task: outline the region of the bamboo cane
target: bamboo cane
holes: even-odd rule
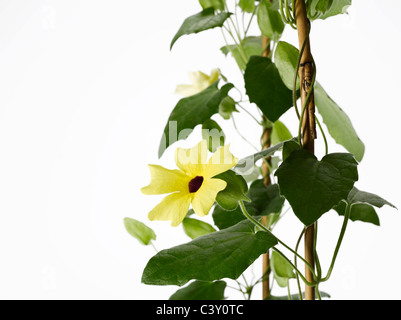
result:
[[[302,124],[302,128],[303,148],[313,153],[314,153],[314,139],[316,139],[315,107],[313,89],[311,86],[312,80],[315,70],[314,71],[313,58],[311,52],[310,42],[308,38],[301,60],[299,74],[301,86],[301,101],[303,106],[310,89],[312,90],[308,104],[305,110],[304,120]],[[295,16],[298,33],[299,47],[301,48],[310,31],[310,22],[307,16],[305,0],[295,0]],[[305,258],[314,268],[314,231],[315,233],[314,225],[312,225],[307,227],[305,234]],[[305,300],[315,300],[315,288],[313,287],[305,286]],[[313,282],[313,276],[311,271],[306,266],[305,271],[306,280]]]
[[[262,293],[263,299],[267,299],[270,295],[270,279],[269,275],[270,265],[270,253],[268,250],[262,257],[262,264],[263,262],[262,270],[263,280]],[[271,134],[272,128],[270,127],[264,126],[262,138],[262,148],[265,149],[269,148],[271,143]],[[269,168],[265,160],[262,165],[262,171],[264,179],[264,184],[268,187],[271,183]],[[262,48],[265,49],[262,55],[266,57],[270,54],[270,40],[266,37],[262,36]],[[262,222],[266,226],[268,222],[268,217],[263,217]],[[267,158],[266,161],[269,162],[271,158]],[[266,121],[266,119],[263,119],[264,124]]]

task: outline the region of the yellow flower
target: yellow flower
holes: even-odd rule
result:
[[[178,148],[176,151],[175,161],[179,169],[171,170],[158,165],[149,165],[151,176],[151,181],[149,185],[141,189],[142,193],[148,195],[169,194],[154,208],[149,212],[148,216],[150,220],[172,220],[172,226],[178,226],[185,217],[191,204],[196,214],[202,217],[208,214],[216,199],[218,193],[226,188],[227,184],[224,180],[213,178],[217,175],[230,169],[238,163],[238,159],[233,156],[229,150],[229,145],[220,148],[207,161],[207,154],[208,150],[207,141],[203,140],[193,148],[187,149]]]
[[[177,85],[175,93],[187,97],[194,95],[204,90],[216,81],[218,80],[219,76],[219,69],[212,69],[210,77],[204,73],[200,71],[194,72],[190,72],[189,75],[192,84],[188,85]]]

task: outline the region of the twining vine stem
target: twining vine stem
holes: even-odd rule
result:
[[[243,201],[239,201],[239,205],[244,216],[256,226],[266,232],[272,235],[277,241],[280,244],[294,254],[294,264],[278,249],[275,247],[271,248],[290,264],[296,272],[300,300],[302,297],[302,292],[299,281],[299,277],[307,286],[316,288],[316,295],[320,301],[321,297],[318,287],[320,283],[328,281],[331,275],[345,234],[351,211],[352,205],[347,203],[344,216],[344,220],[338,240],[333,255],[331,263],[326,276],[322,279],[322,273],[319,260],[316,255],[316,274],[313,266],[297,252],[301,240],[304,235],[306,228],[303,229],[299,237],[294,250],[279,239],[267,228],[255,218],[250,215],[245,206]],[[313,280],[309,281],[297,267],[297,260],[298,258],[302,260],[313,275]],[[315,224],[315,237],[317,237],[317,224]],[[316,247],[313,248],[316,254]],[[316,238],[315,243],[316,245]]]
[[[240,201],[239,203],[241,210],[245,217],[253,223],[264,231],[272,235],[277,241],[280,244],[290,251],[303,261],[313,274],[314,274],[314,270],[312,266],[300,255],[290,247],[287,245],[282,241],[275,236],[274,236],[272,232],[261,223],[251,216],[247,210],[245,206],[243,201]],[[285,260],[291,264],[307,285],[314,285],[317,283],[307,281],[303,275],[288,258],[276,248],[274,247],[273,249],[282,256]],[[314,275],[314,278],[317,279],[316,275]]]

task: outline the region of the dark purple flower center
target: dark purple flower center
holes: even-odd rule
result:
[[[189,191],[190,193],[194,193],[198,191],[202,185],[204,178],[201,176],[197,176],[189,182],[188,187],[189,185]]]

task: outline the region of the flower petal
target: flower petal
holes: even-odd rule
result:
[[[172,221],[171,226],[178,226],[182,221],[185,217],[188,211],[192,197],[189,193],[181,192],[177,193],[173,193],[167,196],[153,209],[149,212],[148,217],[151,221],[154,220],[160,220],[165,221],[170,220]]]
[[[180,191],[184,191],[188,192],[188,184],[191,178],[186,175],[186,174],[179,170],[170,170],[158,165],[148,165],[151,175],[151,183],[147,186],[141,189],[142,193],[148,195],[165,194]]]
[[[192,208],[194,209],[195,213],[202,217],[208,214],[216,199],[217,193],[225,189],[227,184],[224,180],[216,179],[206,179],[203,183],[200,189],[196,192],[194,197],[192,201]]]
[[[200,92],[199,88],[195,86],[191,85],[187,85],[183,84],[185,85],[177,85],[176,88],[175,93],[182,96],[187,97],[192,96]]]
[[[203,140],[193,148],[187,149],[177,148],[175,158],[176,163],[179,168],[189,176],[193,178],[197,176],[203,176],[204,171],[204,167],[205,167],[207,163],[208,147],[206,140]]]
[[[229,144],[225,146],[218,149],[212,156],[209,160],[207,165],[204,168],[204,178],[211,178],[234,167],[238,162],[238,158],[234,157],[231,153],[229,149],[230,145]]]
[[[188,73],[190,80],[193,85],[198,86],[203,83],[208,82],[208,81],[210,77],[206,74],[200,71],[195,71],[197,72],[190,72]]]
[[[209,84],[211,84],[218,80],[220,75],[220,70],[216,68],[211,71],[211,74],[209,78]]]

